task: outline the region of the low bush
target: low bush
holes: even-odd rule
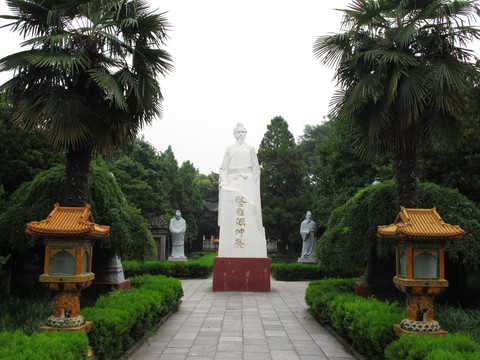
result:
[[[7,360],[80,360],[85,359],[88,351],[88,336],[83,332],[61,332],[57,331],[41,333],[34,333],[30,336],[25,334],[20,330],[15,332],[4,332],[0,333],[0,359]]]
[[[307,289],[305,299],[317,316],[319,320],[330,324],[340,334],[350,342],[360,353],[364,354],[370,359],[383,359],[383,351],[387,345],[396,339],[393,329],[393,324],[400,322],[404,317],[396,303],[381,302],[374,298],[365,299],[354,295],[354,283],[359,279],[327,279],[312,282]]]
[[[404,336],[393,342],[386,347],[385,354],[386,359],[395,360],[476,360],[480,359],[480,346],[476,343],[467,335],[460,333],[438,337],[432,336],[418,335]]]
[[[183,292],[180,281],[176,279],[163,276],[146,275],[130,279],[132,288],[125,291],[117,291],[101,296],[93,307],[83,309],[82,314],[88,320],[93,321],[93,327],[88,336],[96,355],[101,359],[116,359],[120,356],[137,340],[156,324],[168,313],[178,309]]]
[[[321,265],[306,264],[292,263],[288,264],[282,263],[271,263],[270,267],[272,276],[277,280],[286,281],[315,280],[322,279],[328,277],[347,277],[358,276],[362,274],[364,270],[360,268],[347,273],[342,273],[331,271],[322,267]]]
[[[213,267],[213,263],[216,253],[211,253],[206,255],[195,261],[179,262],[147,261],[123,261],[122,264],[124,272],[126,277],[137,276],[146,274],[155,275],[162,275],[180,278],[207,278],[212,273]]]
[[[306,302],[311,308],[320,322],[328,323],[343,337],[350,342],[357,351],[365,355],[370,359],[412,360],[423,359],[427,360],[480,359],[480,345],[474,342],[468,334],[459,333],[438,337],[428,336],[404,336],[398,339],[393,332],[393,324],[399,324],[406,316],[405,310],[401,310],[397,303],[381,302],[374,298],[365,299],[354,295],[354,283],[359,279],[326,279],[311,282],[306,292],[305,298]],[[473,321],[472,327],[478,326],[478,322]],[[442,316],[436,316],[438,320]],[[456,328],[461,329],[462,325]],[[465,318],[465,314],[461,318]]]

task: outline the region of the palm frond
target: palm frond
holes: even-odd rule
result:
[[[125,101],[123,92],[117,83],[115,77],[104,69],[91,69],[87,72],[97,85],[106,93],[108,98],[114,105],[116,107],[123,110],[128,110],[127,105]]]

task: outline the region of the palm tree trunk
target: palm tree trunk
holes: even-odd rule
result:
[[[413,150],[398,150],[396,154],[395,164],[396,176],[396,185],[397,207],[399,211],[401,207],[410,208],[419,208],[419,194],[417,181],[417,165],[416,152]]]
[[[92,152],[90,149],[84,147],[75,149],[71,148],[67,151],[66,158],[66,179],[65,183],[64,206],[79,207],[83,207],[87,204],[89,181],[89,168],[91,160]]]

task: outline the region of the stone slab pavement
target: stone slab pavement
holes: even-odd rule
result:
[[[189,279],[181,281],[184,292],[180,309],[175,313],[132,353],[126,359],[131,360],[209,360],[248,359],[263,360],[339,360],[356,359],[355,356],[346,351],[341,342],[311,316],[304,300],[305,291],[309,281],[289,282],[277,281],[271,278],[271,293],[241,292],[212,292],[212,278],[208,279]]]

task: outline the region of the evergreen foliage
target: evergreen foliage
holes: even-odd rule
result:
[[[306,167],[301,148],[296,145],[294,138],[288,128],[288,124],[282,117],[278,116],[272,119],[262,140],[258,152],[258,158],[261,169],[261,194],[263,221],[267,237],[271,239],[279,240],[284,254],[286,254],[287,245],[291,248],[300,243],[298,234],[299,228],[299,224],[305,216],[306,211],[310,210],[314,203],[311,199]]]
[[[388,345],[385,350],[385,358],[389,360],[474,360],[480,358],[480,345],[471,340],[470,336],[460,333],[437,337],[421,335],[403,336],[396,341]]]
[[[198,240],[198,228],[197,219],[203,208],[203,204],[196,180],[198,173],[198,171],[190,161],[185,161],[177,172],[171,194],[171,202],[175,210],[179,209],[181,212],[183,217],[186,221],[187,226],[185,236],[185,243],[187,250],[191,250],[195,240]]]
[[[35,333],[30,336],[23,334],[20,330],[12,333],[8,332],[4,332],[0,333],[0,358],[4,360],[83,360],[87,357],[88,347],[88,336],[83,332],[72,332],[56,331],[41,333]]]
[[[153,216],[161,216],[167,214],[173,217],[174,210],[171,204],[170,198],[175,176],[178,170],[177,162],[170,147],[163,153],[158,151],[149,143],[142,138],[137,138],[133,144],[127,150],[117,153],[109,166],[117,179],[120,186],[123,192],[131,204],[141,210],[143,216],[147,219]]]
[[[202,201],[206,201],[212,203],[218,203],[219,185],[217,176],[216,178],[213,173],[208,175],[201,174],[197,174],[195,181],[201,195]],[[198,228],[198,236],[200,240],[204,235],[208,238],[211,236],[217,236],[218,223],[217,214],[210,211],[204,206],[202,212],[197,218]]]
[[[146,275],[131,279],[131,286],[130,290],[111,292],[100,297],[93,307],[85,308],[80,312],[85,318],[93,322],[93,327],[88,336],[95,353],[100,359],[107,360],[117,359],[167,314],[178,309],[183,292],[180,281],[176,279],[159,276]]]
[[[64,154],[58,151],[53,150],[47,143],[44,133],[38,129],[31,131],[27,131],[23,128],[19,126],[15,126],[11,118],[13,110],[8,99],[3,92],[0,96],[0,140],[0,181],[0,213],[6,209],[2,205],[7,201],[13,192],[19,188],[22,183],[33,179],[40,171],[48,169],[57,164],[64,162]]]
[[[394,241],[381,240],[377,238],[377,227],[381,225],[387,225],[394,222],[398,213],[395,208],[395,195],[394,184],[391,180],[378,185],[372,185],[361,190],[346,203],[333,211],[329,220],[326,231],[317,243],[315,251],[317,258],[323,266],[341,271],[350,270],[354,267],[364,266],[370,255],[370,249],[374,249],[380,258],[385,258],[393,255],[394,247]],[[455,190],[448,189],[431,183],[420,183],[420,197],[423,207],[428,208],[436,207],[438,212],[444,221],[453,225],[460,225],[466,232],[463,239],[446,243],[446,253],[449,258],[471,270],[476,270],[480,268],[480,261],[477,255],[480,250],[480,212],[473,202]]]
[[[310,178],[313,184],[314,213],[318,228],[323,232],[326,227],[331,213],[334,209],[347,202],[357,191],[373,182],[376,176],[380,173],[379,169],[370,164],[359,159],[352,146],[354,139],[353,135],[341,129],[336,123],[328,122],[319,126],[316,132],[321,134],[319,139],[315,138],[316,139],[311,160]]]
[[[55,203],[61,201],[64,187],[65,171],[65,165],[58,165],[50,169],[42,172],[30,182],[25,182],[12,196],[7,205],[7,209],[0,216],[0,230],[3,235],[0,240],[0,253],[5,254],[10,254],[12,263],[14,267],[14,275],[23,279],[22,286],[31,286],[38,283],[38,275],[42,273],[44,256],[44,245],[42,241],[25,233],[26,223],[45,219],[52,210]],[[128,204],[105,163],[100,157],[91,163],[91,178],[89,194],[89,200],[94,221],[99,224],[110,226],[110,237],[96,243],[95,251],[101,248],[112,254],[116,254],[125,259],[142,259],[147,255],[155,252],[153,238],[147,227],[147,223],[138,210]],[[17,287],[19,283],[13,282]]]

